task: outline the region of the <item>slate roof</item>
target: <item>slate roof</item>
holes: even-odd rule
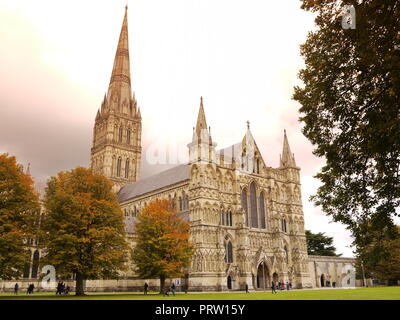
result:
[[[172,185],[176,184],[183,181],[190,179],[189,165],[183,164],[172,168],[139,181],[125,186],[119,191],[118,196],[118,200],[120,203],[141,195]]]

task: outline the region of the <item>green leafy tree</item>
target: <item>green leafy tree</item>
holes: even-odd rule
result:
[[[326,164],[316,176],[322,183],[317,192],[312,198],[334,221],[343,223],[352,233],[356,247],[366,246],[371,239],[363,235],[372,234],[372,230],[381,230],[389,237],[394,238],[396,233],[392,217],[399,215],[400,195],[400,17],[400,2],[391,0],[347,0],[302,0],[302,9],[316,13],[317,30],[310,32],[306,41],[301,47],[301,53],[305,60],[305,68],[299,71],[299,76],[305,85],[296,87],[293,98],[301,104],[300,112],[304,135],[315,145],[314,154],[326,159]],[[355,29],[342,28],[342,12],[345,5],[353,5],[355,12]]]
[[[325,233],[313,233],[309,230],[306,230],[307,250],[309,255],[332,256],[341,256],[337,254],[336,253],[336,249],[333,245],[333,237],[326,236]]]
[[[187,267],[193,251],[193,248],[189,241],[189,224],[182,218],[180,214],[174,211],[171,201],[166,200],[156,200],[146,205],[138,216],[138,221],[135,226],[136,243],[133,253],[133,259],[134,265],[140,277],[145,278],[160,277],[160,292],[164,292],[165,286],[165,279],[169,277],[174,277],[182,275],[183,269]]]
[[[49,180],[46,188],[45,205],[47,213],[43,222],[43,236],[46,252],[45,261],[55,266],[57,275],[67,277],[74,275],[76,282],[76,295],[84,295],[83,282],[87,279],[113,279],[118,278],[119,272],[127,267],[127,262],[129,255],[129,248],[126,238],[123,215],[112,188],[111,182],[106,178],[100,175],[93,174],[91,170],[79,167],[69,172],[62,172]]]
[[[30,175],[24,173],[21,165],[17,164],[15,157],[8,156],[8,154],[0,154],[0,278],[7,280],[22,276],[24,265],[30,260],[30,254],[26,247],[26,243],[27,239],[33,236],[35,230],[33,222],[35,216],[40,210],[38,195],[34,190],[33,181]]]
[[[397,225],[397,237],[388,237],[384,231],[372,231],[370,243],[357,250],[357,269],[359,274],[361,275],[361,263],[364,265],[364,272],[367,278],[371,277],[380,280],[387,280],[391,281],[400,279],[400,227]]]

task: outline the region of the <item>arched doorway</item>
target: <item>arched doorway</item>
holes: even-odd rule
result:
[[[230,291],[232,288],[232,280],[231,276],[228,276],[227,279],[227,286]]]
[[[256,284],[258,289],[263,289],[268,288],[270,287],[269,272],[267,266],[265,262],[261,262],[258,267],[257,272],[257,280]]]
[[[325,287],[325,277],[323,273],[320,278],[321,287]]]

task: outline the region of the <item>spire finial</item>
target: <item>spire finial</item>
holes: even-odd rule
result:
[[[283,149],[280,161],[281,163],[281,167],[296,167],[296,163],[295,160],[294,155],[291,151],[288,140],[286,132],[286,129],[284,129]]]
[[[247,123],[247,128],[250,129],[250,121],[249,120],[245,123]]]
[[[124,93],[125,96],[128,92],[128,97],[122,97],[121,102],[125,98],[130,101],[131,91],[131,83],[130,64],[129,51],[128,28],[128,15],[127,11],[128,7],[126,5],[125,9],[125,13],[123,21],[119,38],[112,71],[108,92],[108,96],[112,98],[111,92],[117,92],[116,94]],[[117,90],[112,90],[115,88]]]

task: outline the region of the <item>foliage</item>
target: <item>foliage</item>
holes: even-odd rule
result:
[[[361,248],[357,252],[358,271],[361,269],[361,261],[363,264],[366,277],[372,277],[373,279],[384,280],[395,280],[400,279],[400,227],[397,225],[397,235],[395,238],[389,237],[383,232],[377,231],[373,231],[372,239],[369,244]]]
[[[129,247],[126,240],[123,215],[115,195],[112,191],[112,184],[108,179],[100,175],[93,174],[91,170],[79,167],[69,172],[60,172],[57,177],[52,177],[48,182],[46,190],[45,205],[47,214],[43,224],[44,238],[44,244],[46,248],[46,262],[55,266],[57,275],[67,277],[74,275],[76,279],[76,294],[83,294],[83,280],[90,279],[98,279],[117,278],[119,270],[125,270],[129,251]]]
[[[0,154],[0,279],[10,279],[22,276],[24,265],[30,258],[30,254],[26,246],[26,242],[28,238],[33,237],[35,215],[40,212],[40,208],[38,195],[34,190],[33,181],[30,175],[24,173],[22,166],[17,164],[15,157],[8,156],[7,154]]]
[[[301,121],[304,125],[303,133],[315,146],[314,154],[326,158],[326,164],[316,176],[323,183],[312,198],[334,221],[343,223],[353,234],[357,248],[369,245],[364,236],[380,229],[389,237],[394,238],[396,233],[392,217],[399,215],[400,195],[400,62],[400,2],[391,0],[364,0],[360,1],[324,0],[302,0],[302,9],[316,13],[316,30],[309,33],[306,41],[301,47],[301,53],[305,60],[305,68],[300,71],[299,76],[305,87],[296,87],[293,98],[300,103]],[[356,29],[342,29],[342,10],[345,3],[354,5],[356,16]]]
[[[315,234],[310,231],[311,230],[306,230],[307,250],[309,255],[332,256],[341,256],[337,254],[336,253],[336,249],[333,245],[333,237],[326,236],[325,234],[320,232]]]
[[[136,244],[133,253],[133,261],[139,275],[143,278],[160,277],[160,291],[164,290],[164,283],[166,278],[171,277],[180,276],[184,268],[188,266],[193,249],[189,241],[189,224],[182,218],[180,214],[174,211],[171,202],[167,200],[155,200],[145,206],[138,216],[138,220],[135,226]]]

